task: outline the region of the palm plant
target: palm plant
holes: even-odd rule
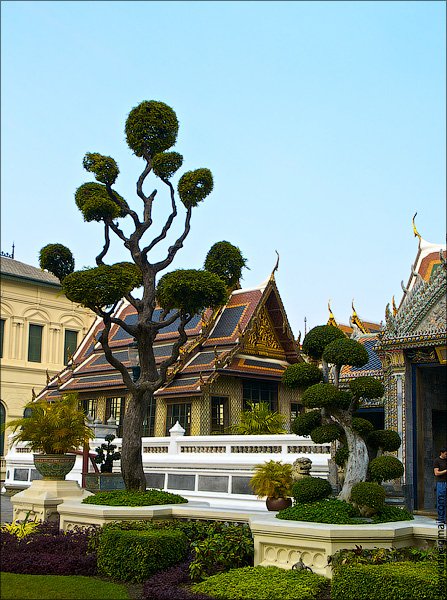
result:
[[[13,437],[13,442],[22,441],[28,442],[32,450],[46,454],[64,454],[73,451],[94,437],[92,429],[86,424],[84,412],[79,407],[77,393],[70,393],[51,403],[44,401],[31,402],[26,405],[26,409],[30,408],[30,416],[19,418],[8,422],[6,427],[12,427],[13,432],[17,432]]]
[[[255,466],[255,471],[253,476],[250,480],[250,485],[257,496],[261,498],[266,496],[269,498],[284,498],[291,495],[291,487],[293,482],[292,477],[292,465],[277,461],[272,460]]]
[[[279,434],[283,434],[287,433],[284,427],[287,419],[285,416],[275,411],[271,411],[268,403],[264,402],[254,403],[248,401],[249,409],[241,412],[240,416],[240,420],[238,424],[230,427],[231,433],[243,435],[256,435]]]

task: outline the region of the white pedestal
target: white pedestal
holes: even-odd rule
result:
[[[57,522],[59,519],[59,515],[57,511],[57,506],[65,501],[80,500],[92,494],[87,491],[82,489],[76,481],[68,480],[62,480],[58,481],[41,479],[43,480],[33,480],[29,488],[18,493],[11,497],[11,502],[13,506],[13,518],[16,520],[24,520],[29,512],[29,519],[36,519],[42,521],[48,520]]]

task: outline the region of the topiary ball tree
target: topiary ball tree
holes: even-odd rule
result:
[[[384,481],[388,481],[402,477],[404,473],[404,467],[401,461],[393,456],[384,455],[374,458],[369,464],[369,471],[371,480],[381,484]]]
[[[133,206],[114,189],[119,173],[118,165],[112,157],[95,152],[85,153],[83,167],[95,178],[77,187],[74,200],[85,221],[102,223],[104,236],[93,268],[74,271],[71,253],[61,245],[49,245],[41,250],[41,265],[60,277],[66,296],[73,301],[89,308],[103,320],[103,328],[98,339],[108,362],[118,371],[129,394],[123,421],[121,468],[127,490],[146,490],[146,483],[142,461],[143,422],[147,417],[147,407],[153,400],[154,393],[165,384],[169,368],[177,362],[182,347],[187,340],[186,327],[195,314],[207,307],[216,307],[226,303],[227,287],[218,274],[202,270],[181,270],[165,274],[190,233],[193,210],[213,191],[213,176],[208,168],[200,168],[179,174],[183,161],[182,155],[172,150],[177,140],[179,124],[175,111],[163,102],[147,99],[130,111],[125,124],[125,135],[128,146],[135,156],[143,160],[142,170],[136,185],[137,207]],[[120,326],[128,337],[134,338],[138,350],[140,369],[139,379],[134,381],[126,365],[112,352],[109,338],[112,325]],[[178,332],[169,356],[156,365],[153,346],[158,331],[173,325]],[[146,190],[150,177],[154,177],[161,188],[160,205],[164,192],[170,212],[160,228],[153,218],[153,205],[158,190]],[[128,261],[106,264],[112,235],[122,242]],[[132,306],[136,314],[135,321],[119,319],[115,310],[122,297]],[[184,223],[165,251],[160,244],[165,242],[180,211],[184,214]],[[155,312],[157,299],[164,310]],[[170,181],[179,176],[177,186]],[[141,297],[134,295],[139,287]],[[125,219],[125,227],[121,227],[121,219]]]
[[[204,267],[206,270],[219,276],[225,283],[229,290],[233,290],[238,285],[241,278],[242,269],[246,267],[246,260],[243,256],[241,250],[227,241],[222,241],[214,244],[208,252],[205,260]]]
[[[345,466],[345,476],[339,499],[350,501],[352,486],[366,480],[370,458],[369,447],[395,450],[399,445],[395,437],[395,432],[387,431],[382,434],[373,431],[373,425],[364,419],[354,416],[363,401],[382,397],[384,392],[383,383],[371,377],[359,377],[349,383],[349,389],[340,389],[340,373],[343,365],[361,367],[368,362],[368,354],[363,345],[352,339],[348,339],[342,331],[331,324],[312,328],[303,341],[303,351],[312,359],[321,363],[321,369],[315,364],[298,364],[288,367],[283,376],[283,381],[286,386],[303,390],[301,400],[305,408],[310,410],[298,416],[292,426],[292,431],[299,435],[310,435],[315,443],[325,443],[339,440],[341,445],[335,456],[335,462],[341,466]],[[332,364],[332,378],[329,369]]]
[[[39,257],[39,264],[41,268],[48,271],[56,276],[62,282],[65,277],[73,272],[75,264],[74,258],[68,247],[58,243],[48,244],[40,250]]]

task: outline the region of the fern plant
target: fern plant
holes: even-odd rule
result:
[[[260,498],[264,497],[273,498],[284,498],[291,495],[292,479],[292,465],[283,463],[279,461],[270,460],[270,461],[255,466],[255,471],[253,476],[250,480],[250,484],[256,495]]]

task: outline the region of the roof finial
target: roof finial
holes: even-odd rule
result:
[[[352,308],[353,312],[350,320],[350,324],[352,327],[357,326],[362,333],[366,333],[368,332],[362,321],[361,321],[356,312],[354,305],[354,298],[352,301]]]
[[[331,305],[330,304],[331,300],[329,298],[328,303],[329,318],[327,324],[327,325],[331,325],[337,327],[337,323],[331,309]]]
[[[353,317],[357,317],[357,315],[354,305],[354,299],[352,299],[352,306],[351,304],[353,313],[352,315]]]
[[[394,317],[397,313],[397,307],[396,307],[394,295],[392,297],[392,303],[393,315]]]
[[[412,221],[413,231],[414,232],[414,236],[419,238],[419,240],[421,240],[421,236],[418,231],[415,224],[415,217],[417,216],[417,212],[416,212],[413,217]]]
[[[277,260],[274,268],[272,272],[270,277],[270,281],[274,281],[274,275],[275,271],[277,271],[279,266],[279,262],[280,256],[276,249],[275,252],[277,255]]]

